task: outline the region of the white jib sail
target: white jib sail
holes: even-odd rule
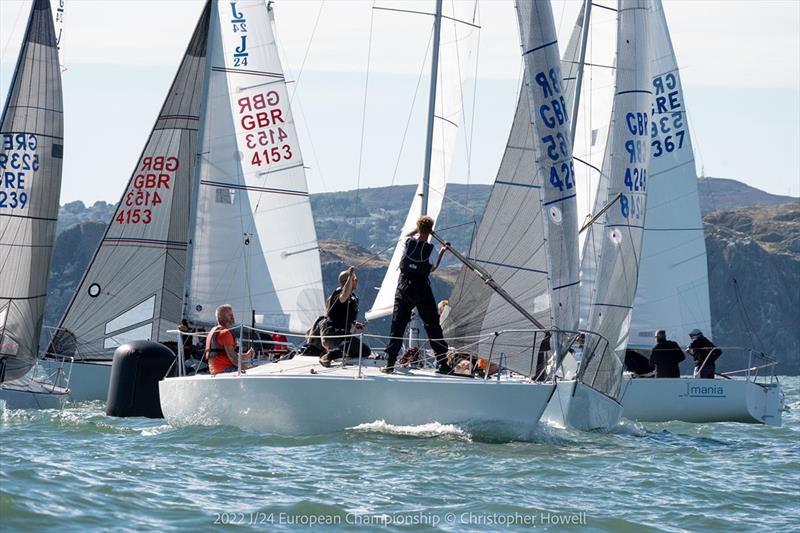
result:
[[[318,246],[308,194],[306,177],[284,77],[273,32],[271,11],[262,0],[214,2],[209,39],[209,87],[204,109],[198,175],[199,183],[190,272],[185,299],[185,317],[196,324],[213,324],[215,309],[220,304],[232,304],[237,321],[249,324],[253,318],[261,326],[304,332],[323,311],[322,279]]]
[[[183,282],[185,274],[188,224],[196,155],[200,104],[203,92],[209,13],[208,3],[203,11],[151,133],[102,239],[60,322],[48,352],[92,359],[110,358],[118,345],[135,340],[173,341],[174,335],[166,333],[181,320]]]
[[[707,336],[711,336],[711,327],[707,261],[703,225],[699,203],[695,163],[687,120],[687,111],[678,67],[661,1],[656,0],[651,18],[653,108],[651,122],[651,156],[648,174],[648,198],[638,286],[631,322],[629,346],[635,348],[652,348],[656,329],[665,329],[670,338],[686,343],[689,331],[700,328]]]
[[[440,52],[435,103],[435,113],[427,214],[436,220],[441,210],[450,168],[455,150],[455,145],[462,116],[462,73],[464,69],[459,67],[470,53],[468,38],[476,29],[458,22],[459,14],[466,13],[473,14],[473,2],[458,6],[449,2],[445,2],[442,15]],[[419,183],[385,276],[372,307],[365,315],[368,320],[375,320],[392,314],[395,294],[399,276],[399,267],[404,249],[405,235],[415,228],[416,221],[421,214],[421,196],[424,185],[421,178]],[[468,20],[472,23],[472,16]]]
[[[4,369],[3,380],[12,380],[23,376],[32,366],[38,354],[40,333],[46,300],[47,282],[59,206],[63,152],[63,121],[61,76],[50,4],[48,0],[34,0],[6,103],[0,121],[0,368]]]
[[[575,167],[572,157],[569,110],[563,91],[558,45],[550,2],[528,0],[517,2],[517,8],[523,55],[526,69],[528,102],[534,138],[540,202],[539,208],[543,214],[541,221],[547,262],[551,325],[560,330],[575,331],[578,326],[579,296],[579,272]],[[558,344],[565,342],[565,337]]]
[[[612,397],[617,397],[621,380],[621,364],[627,342],[631,311],[636,293],[647,197],[647,176],[650,148],[649,134],[652,98],[650,68],[651,62],[649,39],[650,2],[646,0],[621,0],[619,4],[616,79],[612,118],[602,175],[595,203],[595,212],[614,199],[613,205],[591,225],[585,244],[583,262],[590,258],[597,264],[597,275],[593,284],[588,329],[607,339],[610,344],[587,347],[594,352],[581,369],[582,381]]]

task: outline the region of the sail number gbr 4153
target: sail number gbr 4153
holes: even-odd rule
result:
[[[283,127],[285,123],[284,112],[280,107],[281,98],[278,91],[272,90],[267,92],[241,98],[238,101],[240,124],[244,131],[244,143],[247,148],[252,151],[249,159],[251,164],[258,167],[284,162],[292,159],[293,151],[288,139],[288,135]]]

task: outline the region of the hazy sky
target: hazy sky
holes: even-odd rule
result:
[[[372,1],[277,1],[274,6],[286,78],[296,80],[293,106],[312,193],[417,181],[422,167],[425,102],[424,86],[411,108],[431,28],[427,17],[372,10]],[[734,178],[776,194],[800,195],[800,3],[796,0],[769,1],[665,0],[665,9],[682,76],[698,164],[710,176]],[[67,0],[64,45],[65,158],[61,201],[117,201],[146,140],[203,5],[203,0]],[[480,2],[480,42],[476,81],[466,83],[467,109],[451,181],[483,183],[492,182],[506,141],[519,85],[520,59],[516,18],[512,0],[484,0]],[[0,97],[4,102],[31,1],[0,0]],[[564,47],[580,5],[576,1],[553,0],[553,10]],[[373,31],[369,89],[365,103],[364,90],[371,19]],[[391,2],[407,9],[430,10],[433,2]],[[365,141],[358,179],[362,113],[366,107]],[[410,129],[401,155],[400,150],[407,121]],[[464,78],[476,77],[474,64]]]

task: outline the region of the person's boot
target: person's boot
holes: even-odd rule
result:
[[[329,355],[329,352],[324,353],[319,359],[319,364],[324,367],[326,368],[330,368],[331,366],[331,359]]]
[[[385,374],[393,374],[397,358],[397,355],[393,355],[387,354],[387,361],[385,367],[381,368],[380,371]]]
[[[448,363],[446,354],[440,354],[436,356],[437,364],[437,369],[436,371],[438,374],[449,375],[453,373],[453,369]]]

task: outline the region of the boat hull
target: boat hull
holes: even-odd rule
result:
[[[197,425],[229,425],[263,432],[287,435],[309,435],[333,432],[380,420],[393,425],[416,425],[435,422],[456,424],[487,423],[509,424],[515,427],[532,427],[536,426],[555,388],[553,384],[527,383],[499,383],[491,380],[439,377],[370,376],[359,378],[346,377],[221,375],[168,378],[159,383],[161,407],[167,421],[174,426]]]
[[[112,361],[87,361],[77,360],[72,363],[70,378],[70,391],[69,400],[74,402],[99,400],[103,401],[107,400],[112,365]],[[61,362],[45,359],[40,364],[47,369],[52,365],[61,366]]]
[[[28,380],[23,383],[21,379],[0,384],[0,398],[5,404],[5,409],[62,409],[68,398],[69,390],[65,388]]]
[[[543,418],[550,423],[583,431],[608,431],[614,428],[619,422],[622,415],[622,405],[609,397],[576,380],[558,381],[557,389],[546,409]]]
[[[780,427],[783,398],[778,382],[765,385],[742,379],[731,380],[683,378],[626,378],[623,384],[622,402],[624,409],[623,417],[640,422],[682,421],[696,423],[727,422],[759,423]]]

